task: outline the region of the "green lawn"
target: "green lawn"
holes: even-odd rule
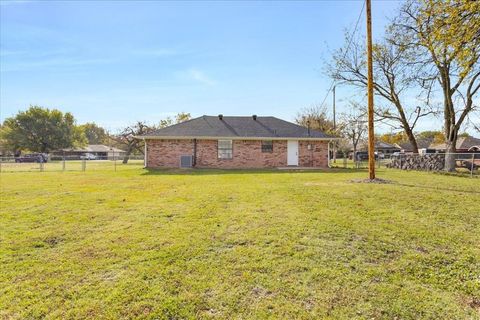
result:
[[[119,166],[116,173],[110,168],[81,172],[1,172],[0,259],[0,319],[73,318],[237,319],[480,319],[480,179],[381,169],[378,175],[395,184],[373,184],[351,183],[351,179],[366,177],[366,172],[350,170],[299,172],[273,171],[166,171],[148,172],[139,165]]]

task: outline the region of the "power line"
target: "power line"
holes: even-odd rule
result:
[[[360,12],[358,17],[354,28],[353,33],[352,33],[343,56],[343,59],[345,59],[350,47],[353,40],[355,34],[358,28],[358,26],[364,11],[366,2],[364,1]],[[329,94],[332,90],[335,85],[335,80],[332,80],[332,82],[320,106],[323,107],[324,104]]]

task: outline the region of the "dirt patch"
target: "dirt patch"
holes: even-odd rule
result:
[[[395,183],[393,181],[379,178],[374,178],[376,179],[354,179],[350,180],[350,182],[355,183],[365,183],[382,184],[391,184]]]
[[[480,312],[480,298],[478,297],[471,297],[467,303],[470,307]]]
[[[253,288],[251,292],[253,296],[257,299],[265,298],[270,296],[274,293],[273,292],[264,288],[260,286],[257,286]]]

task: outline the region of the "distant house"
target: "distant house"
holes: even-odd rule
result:
[[[125,155],[125,151],[120,149],[104,145],[87,145],[86,147],[73,149],[74,148],[68,148],[60,150],[53,152],[54,155],[60,156],[77,157],[79,158],[87,153],[95,155],[99,159],[110,159],[123,157]]]
[[[478,138],[467,136],[469,137],[458,137],[456,145],[456,149],[457,153],[467,152],[472,151],[480,151],[480,139]],[[433,144],[429,147],[437,152],[445,152],[446,150],[446,146],[445,142],[440,144]]]
[[[333,136],[273,117],[247,116],[204,116],[200,117],[161,129],[146,135],[135,137],[145,141],[145,166],[149,168],[189,167],[208,168],[266,168],[291,166],[304,167],[317,167],[326,168],[328,164],[329,142],[340,139]]]
[[[421,138],[423,139],[418,139],[416,140],[419,153],[428,153],[426,152],[432,149],[430,147],[434,139],[432,138]],[[397,143],[396,145],[400,150],[403,153],[413,153],[414,151],[412,144],[409,142],[403,142],[401,143]]]
[[[400,148],[396,145],[388,143],[381,141],[376,141],[374,147],[375,152],[379,153],[383,153],[385,156],[389,156],[395,152],[400,152]],[[365,142],[359,145],[357,149],[359,149],[357,151],[363,152],[367,152],[368,150],[368,144],[369,143]]]

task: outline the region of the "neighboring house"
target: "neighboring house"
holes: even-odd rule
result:
[[[473,151],[480,150],[480,139],[478,138],[472,137],[468,136],[470,137],[458,137],[457,139],[456,148],[456,152],[459,153]],[[446,146],[445,142],[440,144],[434,144],[429,147],[437,152],[442,152],[442,153],[446,151]]]
[[[434,139],[432,138],[425,138],[416,140],[419,153],[426,153],[430,151],[431,149],[430,147]],[[396,144],[396,146],[401,149],[399,150],[403,153],[412,153],[414,152],[413,147],[410,142],[403,142]]]
[[[53,152],[53,155],[79,158],[87,153],[95,155],[99,159],[110,159],[123,157],[125,155],[125,151],[120,149],[104,145],[87,145],[87,147],[74,149],[70,148],[60,150]]]
[[[395,145],[381,141],[376,141],[374,147],[375,152],[382,153],[386,156],[388,156],[388,157],[395,152],[400,152],[400,148],[396,145]],[[367,142],[363,142],[357,147],[357,151],[364,152],[368,152],[368,144]],[[352,146],[352,150],[353,152],[353,148]]]
[[[247,116],[203,116],[161,129],[147,135],[136,137],[145,140],[145,167],[152,168],[192,167],[205,168],[268,168],[292,166],[326,168],[328,164],[329,142],[339,138],[273,117]]]

